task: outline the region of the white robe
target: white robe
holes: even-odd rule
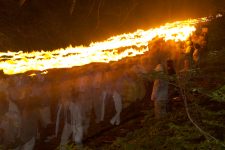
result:
[[[21,113],[19,109],[16,104],[12,101],[9,101],[9,107],[8,111],[4,116],[2,121],[1,119],[1,123],[0,125],[1,127],[4,131],[4,136],[3,138],[8,142],[14,142],[16,137],[19,137],[20,135],[21,119]]]
[[[83,121],[81,109],[80,105],[78,103],[70,102],[68,104],[68,111],[69,111],[71,115],[70,122],[66,121],[64,126],[62,134],[61,139],[60,145],[62,146],[68,143],[69,138],[72,133],[72,140],[77,144],[81,144],[83,139],[84,128],[82,123]]]
[[[168,101],[168,81],[161,79],[156,79],[154,82],[152,93],[151,98],[152,101]],[[161,64],[158,64],[155,69],[155,71],[159,72],[163,72],[163,68]]]
[[[114,124],[119,125],[120,123],[120,114],[122,111],[122,101],[121,97],[117,91],[114,91],[113,94],[113,98],[115,107],[116,113],[112,119],[111,118],[110,122],[113,126]]]

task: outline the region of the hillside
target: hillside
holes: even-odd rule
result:
[[[171,110],[166,118],[160,120],[154,119],[154,109],[150,101],[152,81],[149,82],[148,91],[144,99],[130,106],[124,115],[126,119],[122,119],[121,125],[114,127],[104,126],[104,124],[99,124],[93,128],[98,132],[85,139],[83,147],[77,147],[72,143],[67,144],[67,149],[101,150],[109,149],[110,150],[134,150],[165,149],[169,150],[174,149],[224,149],[225,139],[225,113],[224,109],[225,105],[225,54],[225,46],[223,41],[225,40],[225,33],[224,29],[225,23],[225,17],[214,20],[208,24],[209,31],[208,36],[208,50],[203,54],[200,66],[200,70],[192,70],[193,76],[190,78],[183,78],[181,88],[187,89],[182,98],[174,99],[171,105]],[[59,146],[59,138],[45,144],[43,141],[39,141],[36,146],[36,149],[54,149]],[[187,106],[185,106],[185,102],[187,102]],[[187,98],[184,102],[184,97]]]
[[[225,110],[224,112],[225,104],[225,45],[223,41],[225,41],[225,16],[224,18],[209,23],[208,50],[202,59],[200,71],[189,80],[185,82],[185,86],[188,90],[185,94],[187,98],[187,107],[185,105],[183,100],[174,100],[172,103],[172,109],[166,118],[159,120],[154,119],[154,112],[152,107],[147,104],[149,102],[150,98],[146,100],[146,103],[140,111],[143,115],[131,120],[120,127],[108,132],[110,134],[104,133],[103,138],[97,138],[97,145],[95,140],[91,140],[87,144],[87,149],[105,149],[114,150],[118,149],[123,150],[144,150],[155,149],[160,150],[182,149],[225,149]],[[187,109],[194,124],[191,121],[188,117],[186,107]],[[114,136],[119,131],[119,135]]]

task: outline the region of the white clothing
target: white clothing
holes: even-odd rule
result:
[[[72,139],[75,143],[79,144],[82,143],[83,136],[84,130],[84,128],[82,122],[83,121],[81,109],[79,104],[77,103],[69,102],[68,109],[71,118],[67,118],[70,119],[70,122],[66,121],[64,126],[61,138],[61,142],[60,143],[61,145],[65,145],[68,141],[71,134],[72,134]]]
[[[120,123],[120,114],[122,111],[122,102],[121,97],[117,91],[114,91],[113,94],[113,98],[115,107],[116,113],[112,119],[111,118],[110,122],[113,126],[114,124],[119,125]]]
[[[167,101],[168,99],[168,81],[161,79],[156,79],[154,82],[152,93],[151,98],[152,101],[159,100],[163,100]],[[155,69],[155,71],[159,72],[163,72],[163,68],[161,64],[158,64]]]
[[[31,139],[22,146],[21,150],[33,150],[35,145],[35,137],[32,137]]]

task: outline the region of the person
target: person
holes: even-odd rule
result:
[[[4,81],[7,83],[7,87],[4,87],[6,88],[1,90],[5,91],[5,94],[8,105],[7,111],[4,114],[0,124],[1,128],[4,132],[3,133],[3,145],[6,149],[13,148],[10,146],[17,146],[14,144],[17,144],[19,137],[20,139],[21,127],[21,109],[19,106],[19,102],[23,100],[25,95],[24,92],[23,88],[20,87],[21,84],[19,83],[22,83],[19,77],[18,76],[14,76],[9,78],[7,78],[11,81],[9,82]]]
[[[203,27],[201,33],[199,37],[199,42],[198,42],[200,46],[201,44],[201,52],[202,54],[200,55],[205,54],[207,53],[205,53],[208,49],[207,45],[208,41],[208,27]]]
[[[110,121],[111,124],[114,125],[119,125],[120,123],[120,115],[122,111],[122,99],[120,95],[117,91],[116,89],[115,89],[112,96],[113,96],[114,105],[115,107],[116,113]]]
[[[199,67],[200,59],[200,48],[201,48],[199,44],[196,43],[194,46],[195,50],[194,48],[193,56],[193,60],[195,65],[195,68]]]
[[[102,81],[103,79],[101,71],[100,73],[95,73],[95,75],[93,77],[92,88],[93,86],[93,94],[92,94],[93,96],[92,101],[95,114],[95,119],[96,123],[100,123],[98,122],[103,121],[104,108],[105,94],[103,90],[102,92]]]
[[[192,58],[194,50],[193,44],[194,43],[190,40],[186,42],[185,57],[185,61],[188,61],[189,65],[189,68],[187,69],[191,69],[193,65],[193,56]]]
[[[40,118],[39,110],[39,106],[40,106],[38,101],[33,94],[33,90],[37,89],[34,86],[31,90],[30,87],[30,83],[32,83],[32,81],[30,80],[24,80],[26,79],[22,80],[22,83],[18,82],[16,83],[20,83],[19,87],[16,88],[20,89],[24,89],[22,91],[18,91],[19,95],[21,95],[21,96],[17,96],[17,102],[18,100],[20,102],[21,110],[21,118],[20,137],[19,135],[20,142],[19,146],[17,148],[21,149],[22,150],[30,150],[34,149],[37,135],[39,118]],[[19,97],[21,98],[18,99],[18,97]]]
[[[29,103],[34,110],[35,108],[37,112],[31,112],[35,116],[31,118],[33,118],[37,117],[36,122],[34,121],[31,122],[35,123],[34,127],[35,125],[36,127],[36,123],[38,124],[35,132],[37,132],[36,137],[37,139],[41,138],[48,138],[44,140],[46,142],[50,141],[47,139],[50,137],[46,136],[46,134],[50,134],[46,132],[50,124],[52,124],[51,112],[50,107],[50,95],[51,93],[50,88],[50,84],[46,81],[45,76],[40,73],[36,73],[36,75],[31,77],[30,80],[30,84],[28,84],[33,86],[32,87],[30,90],[28,85],[28,90],[29,89],[27,101],[22,105],[26,105]],[[40,95],[40,93],[45,93],[44,95]]]
[[[190,63],[186,58],[184,61],[184,68],[179,72],[188,72],[190,68]]]
[[[176,73],[176,72],[174,68],[174,61],[170,59],[168,59],[167,62],[167,73],[169,76],[177,74]]]
[[[151,99],[154,103],[154,107],[155,117],[157,119],[159,119],[165,116],[166,116],[167,112],[168,98],[168,81],[159,78],[154,81],[154,83],[151,98]],[[163,75],[164,71],[162,64],[158,64],[155,69],[155,71]]]
[[[63,130],[62,134],[61,139],[60,145],[62,146],[68,143],[68,140],[71,134],[72,134],[72,141],[73,141],[77,144],[82,144],[83,135],[83,131],[82,118],[81,108],[79,104],[79,103],[72,101],[68,101],[66,111],[66,119]]]
[[[6,98],[6,94],[2,91],[0,89],[0,143],[1,145],[4,139],[4,135],[3,137],[4,133],[4,126],[2,126],[2,122],[4,121],[5,114],[6,114],[8,110],[9,104],[8,100]],[[0,83],[2,86],[2,83],[0,79]]]
[[[15,145],[16,141],[20,135],[21,120],[21,116],[20,111],[17,105],[14,101],[10,99],[10,101],[8,98],[8,111],[2,116],[1,121],[0,128],[2,129],[3,133],[2,137],[3,143],[4,148],[8,149],[11,148],[13,148],[9,146]]]
[[[94,96],[93,95],[93,88],[91,88],[91,73],[89,73],[80,77],[76,80],[76,84],[73,88],[72,93],[75,93],[73,94],[73,98],[77,103],[78,101],[82,117],[83,125],[83,127],[82,127],[84,131],[81,132],[85,132],[81,134],[86,134],[88,131],[89,126],[90,122],[91,111],[93,107],[93,100]]]
[[[1,76],[0,81],[0,86],[1,84],[0,89],[0,119],[3,115],[4,117],[4,114],[8,111],[7,107],[8,108],[9,103],[7,99],[7,95],[8,81],[6,77],[5,77],[3,72],[0,72],[0,78]],[[1,119],[0,121],[1,123]]]
[[[36,138],[38,126],[38,118],[39,114],[38,112],[38,108],[30,107],[29,104],[26,106],[25,106],[22,112],[21,127],[20,139],[21,141],[21,147],[19,146],[22,150],[33,150],[35,145]]]
[[[171,110],[172,106],[172,100],[176,97],[178,97],[179,93],[178,95],[178,90],[176,86],[176,73],[174,65],[174,61],[170,59],[168,60],[167,61],[167,72],[169,84],[168,87],[168,111]]]
[[[65,149],[65,147],[64,147],[68,142],[69,138],[72,133],[72,141],[79,146],[82,146],[82,142],[84,135],[85,125],[84,125],[86,117],[85,113],[84,100],[86,85],[84,79],[85,78],[80,78],[78,83],[79,83],[78,88],[70,85],[69,85],[63,89],[68,91],[62,92],[61,99],[61,103],[63,104],[60,104],[59,111],[57,115],[56,128],[58,128],[59,124],[59,117],[58,117],[63,106],[64,112],[65,120],[60,143],[60,149]],[[57,133],[58,132],[57,130],[59,129],[56,129]]]

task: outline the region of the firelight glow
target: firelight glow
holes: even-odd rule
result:
[[[192,19],[183,21],[179,21],[171,23],[166,23],[165,25],[158,28],[153,28],[145,31],[143,30],[138,30],[133,33],[123,34],[109,38],[105,41],[92,43],[88,46],[80,46],[74,47],[70,46],[66,48],[63,48],[51,51],[34,51],[29,53],[21,51],[17,52],[0,52],[0,70],[3,70],[4,73],[9,75],[14,74],[23,73],[27,71],[34,70],[39,70],[41,71],[54,68],[70,68],[76,66],[80,66],[94,62],[103,62],[107,63],[111,61],[117,61],[121,59],[126,57],[130,57],[138,55],[143,54],[148,50],[147,46],[149,41],[156,37],[163,38],[165,41],[170,40],[179,41],[183,41],[187,40],[190,35],[196,30],[195,25],[198,23],[207,21],[207,18],[202,18],[198,19]]]

